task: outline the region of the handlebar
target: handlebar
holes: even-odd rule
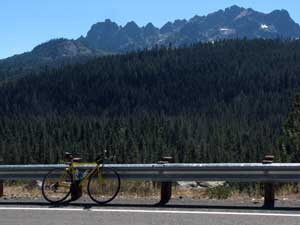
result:
[[[116,157],[117,156],[109,156],[109,154],[107,150],[104,150],[104,152],[102,154],[98,155],[95,161],[99,164],[100,164],[107,160],[108,161],[114,160]]]

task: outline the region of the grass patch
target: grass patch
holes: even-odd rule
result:
[[[219,186],[221,187],[210,188],[212,189],[207,189],[207,194],[208,198],[213,199],[227,199],[233,196],[233,191],[231,187],[227,186]]]

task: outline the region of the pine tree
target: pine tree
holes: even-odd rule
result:
[[[298,92],[294,97],[292,108],[291,112],[290,112],[286,121],[283,127],[283,137],[281,141],[282,159],[286,161],[295,162],[300,162],[300,95]]]

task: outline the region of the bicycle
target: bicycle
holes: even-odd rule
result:
[[[82,187],[84,182],[87,182],[87,192],[90,198],[95,202],[102,205],[107,203],[111,201],[116,197],[120,190],[120,177],[118,173],[111,168],[104,166],[105,157],[101,156],[97,157],[94,163],[83,163],[79,162],[78,158],[73,158],[72,153],[65,153],[65,159],[69,159],[69,166],[66,168],[57,168],[50,171],[45,176],[42,183],[42,195],[48,202],[53,203],[60,203],[66,200],[70,196],[73,186]],[[84,169],[85,166],[90,166],[93,165],[93,169]],[[84,170],[83,173],[79,170],[83,168]]]

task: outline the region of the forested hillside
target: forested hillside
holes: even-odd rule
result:
[[[1,83],[0,92],[0,154],[6,163],[26,163],[30,162],[47,163],[59,161],[64,151],[75,151],[80,153],[87,159],[92,160],[98,152],[105,149],[118,156],[116,162],[156,162],[163,155],[173,155],[177,162],[259,162],[265,153],[274,153],[278,161],[300,161],[299,148],[281,148],[287,137],[283,137],[282,128],[292,107],[292,96],[300,87],[300,41],[260,40],[229,40],[212,43],[201,43],[178,49],[172,47],[141,51],[129,54],[103,57],[83,65],[70,66],[55,70],[46,70],[41,75],[30,75],[15,81]]]

